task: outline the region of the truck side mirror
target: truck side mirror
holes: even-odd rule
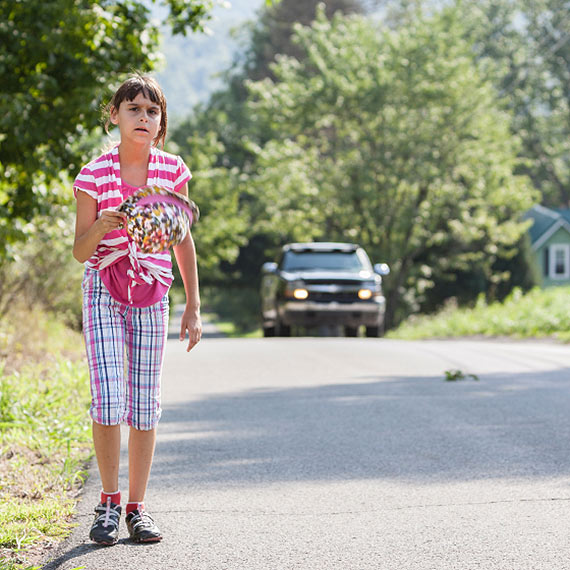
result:
[[[278,266],[277,263],[273,262],[265,262],[262,266],[262,272],[265,274],[273,274],[277,273]]]
[[[382,276],[386,276],[390,274],[390,267],[385,263],[376,263],[373,268],[375,273],[376,273]]]

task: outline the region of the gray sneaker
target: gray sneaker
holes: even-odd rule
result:
[[[91,540],[95,543],[108,546],[113,545],[118,541],[119,527],[119,523],[121,512],[121,506],[114,504],[108,499],[106,504],[100,503],[95,509],[95,518],[89,534]]]
[[[145,510],[135,510],[126,515],[126,522],[130,537],[135,542],[157,542],[162,540],[162,535],[151,516]]]

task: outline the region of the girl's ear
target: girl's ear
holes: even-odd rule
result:
[[[118,110],[115,106],[111,106],[109,113],[110,122],[114,125],[118,125]]]

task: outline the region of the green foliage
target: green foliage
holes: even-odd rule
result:
[[[29,225],[34,228],[26,242],[22,242],[11,260],[3,260],[0,256],[0,318],[24,304],[30,309],[43,310],[58,314],[61,320],[78,330],[81,325],[81,283],[83,267],[75,261],[72,255],[74,220],[74,213],[70,206],[62,204],[53,208],[51,218],[36,216]]]
[[[108,93],[108,84],[118,80],[118,74],[134,67],[149,68],[153,60],[152,53],[158,38],[156,29],[147,29],[148,10],[136,2],[112,2],[94,3],[81,0],[64,0],[53,2],[0,0],[0,40],[3,46],[0,56],[0,75],[2,86],[0,101],[3,111],[0,121],[0,256],[6,255],[6,250],[14,241],[22,238],[31,228],[25,224],[35,215],[48,213],[50,204],[58,201],[59,195],[52,192],[54,182],[58,181],[61,170],[76,170],[83,158],[77,151],[76,142],[82,134],[98,124],[101,102]]]
[[[454,381],[463,380],[469,378],[474,379],[472,380],[478,381],[479,379],[477,375],[473,374],[467,374],[462,371],[458,369],[452,369],[444,371],[445,379],[447,381]]]
[[[216,155],[224,152],[223,147],[215,133],[209,132],[203,137],[199,133],[186,131],[185,159],[192,166],[193,178],[189,185],[189,194],[198,205],[201,213],[199,222],[191,229],[197,245],[200,262],[201,280],[206,282],[210,280],[219,278],[219,269],[221,261],[234,261],[239,253],[239,249],[245,242],[245,235],[247,227],[247,220],[239,206],[239,199],[241,188],[239,172],[235,169],[226,169],[215,165]],[[169,148],[179,149],[173,145]]]
[[[570,342],[570,317],[568,311],[568,300],[570,293],[570,287],[552,287],[544,290],[536,288],[524,295],[520,289],[516,289],[502,302],[487,303],[481,296],[473,308],[458,308],[451,303],[437,315],[411,317],[398,328],[388,333],[387,337],[409,339],[436,338],[451,338],[465,336],[474,336],[497,337],[505,336],[517,338],[554,338],[564,342]]]
[[[80,142],[99,125],[101,105],[110,97],[112,87],[127,73],[136,69],[147,71],[155,66],[159,35],[158,27],[151,23],[148,3],[134,0],[106,0],[99,2],[84,0],[60,0],[56,2],[0,0],[0,42],[3,47],[0,56],[0,104],[2,111],[0,118],[0,260],[14,255],[13,246],[32,233],[35,227],[28,222],[38,214],[49,215],[51,205],[59,203],[62,195],[55,190],[61,181],[60,172],[75,173],[88,156]],[[188,28],[201,31],[215,0],[162,0],[168,10],[166,20],[175,33],[185,33]]]
[[[272,131],[273,139],[258,150],[256,167],[249,179],[249,191],[257,197],[258,209],[254,218],[259,230],[279,232],[279,240],[318,238],[359,241],[377,261],[387,261],[394,270],[387,282],[389,323],[395,322],[421,300],[421,291],[458,271],[478,267],[491,280],[491,266],[497,258],[511,256],[525,228],[516,218],[533,203],[533,193],[523,178],[512,175],[516,165],[517,141],[510,134],[510,117],[502,108],[491,83],[483,77],[473,56],[458,9],[445,9],[430,17],[419,18],[402,30],[380,29],[365,18],[335,16],[330,22],[321,10],[311,28],[296,27],[297,39],[306,56],[301,60],[281,57],[273,69],[277,79],[251,83],[251,112]],[[401,308],[400,315],[389,312]]]
[[[504,95],[513,114],[512,130],[522,138],[521,156],[526,159],[519,169],[530,176],[535,186],[541,190],[543,202],[554,207],[570,207],[570,156],[568,142],[570,135],[570,19],[568,15],[568,4],[562,0],[463,0],[462,5],[470,38],[479,56],[493,62],[488,71],[498,89]]]
[[[203,304],[205,312],[215,318],[216,325],[228,336],[247,336],[253,333],[258,336],[260,328],[259,316],[260,312],[258,290],[250,287],[222,286],[209,286],[202,289]]]

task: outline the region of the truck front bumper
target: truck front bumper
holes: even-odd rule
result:
[[[288,326],[294,325],[303,326],[338,325],[353,327],[363,326],[377,326],[382,323],[385,309],[385,298],[381,296],[372,302],[343,303],[333,302],[287,301],[282,307],[280,313],[281,322]]]

